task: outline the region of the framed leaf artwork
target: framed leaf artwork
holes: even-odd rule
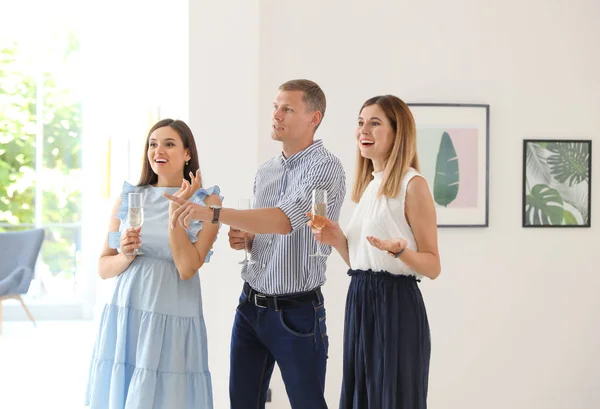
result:
[[[523,197],[522,204],[523,208],[522,227],[591,227],[591,160],[592,140],[569,140],[525,139],[523,143]]]
[[[417,149],[421,173],[428,182],[435,203],[439,227],[488,227],[489,169],[489,105],[408,103],[415,120],[417,135]]]

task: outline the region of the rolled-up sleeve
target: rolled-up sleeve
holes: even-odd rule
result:
[[[302,178],[296,186],[291,187],[288,194],[284,195],[279,202],[277,207],[285,213],[289,220],[293,231],[305,226],[308,221],[306,213],[312,210],[312,191],[315,189],[322,189],[327,191],[328,201],[328,218],[334,221],[338,220],[342,201],[345,195],[345,174],[341,163],[337,160],[324,160],[311,168]]]

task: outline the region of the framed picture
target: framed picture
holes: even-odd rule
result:
[[[463,104],[442,104],[410,103],[409,106],[416,122],[417,138],[417,150],[422,174],[429,183],[436,207],[439,227],[488,227],[489,169],[489,105]]]
[[[523,194],[522,205],[523,209],[522,222],[522,227],[591,227],[591,160],[592,140],[563,140],[525,139],[523,143]]]

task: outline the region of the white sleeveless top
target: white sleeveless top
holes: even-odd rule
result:
[[[422,176],[413,168],[409,168],[402,180],[400,190],[397,196],[393,198],[385,196],[376,197],[382,182],[383,172],[373,172],[374,179],[370,182],[357,205],[345,231],[348,242],[349,257],[351,269],[358,270],[371,270],[375,272],[385,271],[397,275],[412,275],[419,279],[423,277],[407,266],[400,260],[394,258],[384,251],[378,249],[370,244],[365,237],[372,236],[382,239],[404,238],[408,244],[407,248],[416,251],[417,247],[413,232],[406,219],[405,212],[405,202],[407,185],[414,176]]]

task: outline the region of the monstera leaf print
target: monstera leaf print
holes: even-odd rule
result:
[[[568,203],[576,209],[580,213],[582,218],[583,224],[589,224],[589,203],[588,192],[587,187],[581,185],[577,185],[574,187],[569,188],[564,184],[560,184],[556,186],[556,188],[564,202]],[[567,220],[565,217],[565,223]]]
[[[528,143],[526,146],[526,166],[528,175],[533,177],[537,180],[542,181],[547,184],[551,184],[552,177],[550,169],[547,162],[548,151],[544,148],[548,143]]]
[[[442,206],[446,206],[456,199],[459,187],[459,170],[457,154],[451,139],[448,133],[444,132],[441,139],[440,146],[437,156],[433,193],[435,202]]]
[[[549,165],[553,176],[558,182],[567,184],[570,187],[584,181],[589,181],[588,167],[589,159],[589,145],[584,143],[549,143],[547,149],[551,152],[547,159]]]
[[[562,199],[563,207],[563,224],[568,225],[589,224],[589,204],[588,189],[589,177],[590,145],[586,143],[558,141],[544,141],[536,142],[532,141],[526,144],[526,175],[527,191],[531,195],[530,183],[546,185],[555,190]],[[558,209],[554,213],[554,217],[558,218]],[[566,209],[567,204],[572,207],[571,211]]]
[[[558,191],[545,184],[539,184],[534,186],[526,197],[526,210],[525,208],[526,225],[559,225],[563,222],[564,214],[563,201]]]
[[[578,223],[578,222],[575,216],[570,212],[566,210],[564,212],[564,219],[565,225],[577,225]]]

